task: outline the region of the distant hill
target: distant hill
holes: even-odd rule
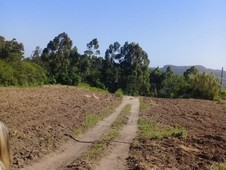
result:
[[[189,68],[193,66],[180,66],[170,65],[166,65],[162,68],[160,68],[161,70],[165,72],[168,66],[170,66],[172,70],[175,73],[173,74],[179,75],[183,75],[183,73]],[[212,73],[217,77],[220,79],[221,75],[221,70],[219,69],[220,70],[214,69],[210,69],[200,65],[193,65],[201,72]],[[223,76],[223,80],[222,85],[224,88],[225,90],[226,88],[226,71],[224,71]]]

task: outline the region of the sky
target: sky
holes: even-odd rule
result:
[[[150,67],[161,67],[168,64],[184,66],[197,65],[202,65],[208,68],[219,69],[223,67],[226,69],[226,0],[0,0],[0,34],[7,40],[15,39],[24,44],[25,52],[25,57],[30,57],[36,46],[40,46],[43,50],[47,46],[48,42],[62,32],[66,32],[73,42],[73,46],[77,47],[79,52],[82,53],[86,50],[86,44],[96,37],[98,39],[102,57],[109,45],[117,41],[122,45],[127,41],[139,43],[143,50],[147,52],[150,62]]]

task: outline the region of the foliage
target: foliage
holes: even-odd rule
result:
[[[0,85],[5,86],[11,86],[15,85],[20,86],[33,86],[42,85],[45,83],[46,79],[46,75],[44,71],[40,66],[33,63],[29,62],[22,61],[16,62],[7,63],[1,60],[0,61]]]
[[[43,63],[43,65],[47,71],[48,75],[51,79],[50,83],[53,82],[65,84],[69,84],[70,78],[69,72],[70,64],[70,53],[72,45],[72,41],[71,40],[66,33],[61,33],[48,43],[46,48],[43,51],[41,56],[41,60]],[[75,84],[77,83],[76,81]]]
[[[159,95],[160,97],[173,98],[184,97],[186,95],[186,91],[189,87],[188,83],[185,80],[183,76],[178,76],[174,75],[168,76],[170,75],[166,75],[165,79],[163,80],[161,89],[159,91]]]
[[[123,97],[123,91],[121,88],[119,89],[115,92],[116,97]]]
[[[212,74],[201,73],[197,73],[197,74],[190,76],[191,86],[193,90],[193,96],[197,98],[209,99],[212,100],[220,95],[221,88],[219,79],[218,79]]]
[[[14,75],[14,70],[12,66],[11,66],[7,63],[2,60],[0,60],[0,85],[3,86],[8,86],[17,85],[17,80],[15,76]]]
[[[199,73],[195,67],[191,67],[185,71],[183,76],[174,74],[170,66],[163,72],[158,68],[151,70],[149,68],[150,61],[146,52],[137,43],[133,43],[126,42],[121,46],[117,41],[110,45],[106,51],[103,59],[99,49],[99,43],[96,37],[87,44],[87,49],[83,54],[79,54],[76,46],[72,47],[72,41],[67,34],[63,32],[50,41],[43,50],[37,45],[30,58],[24,58],[24,48],[22,43],[18,42],[14,39],[9,41],[0,35],[0,86],[7,86],[13,85],[26,86],[41,85],[45,83],[50,84],[79,85],[84,83],[96,88],[106,90],[120,96],[124,93],[125,95],[142,96],[149,96],[170,98],[189,97],[208,99],[214,100],[215,99],[219,100],[224,95],[220,95],[219,82],[212,74]]]
[[[211,74],[201,73],[199,73],[197,69],[194,67],[189,68],[185,71],[183,76],[179,75],[175,75],[172,71],[170,67],[169,66],[164,74],[159,68],[152,70],[150,74],[151,92],[152,96],[170,98],[176,98],[180,97],[185,98],[191,97],[198,98],[214,100],[220,98],[220,84],[218,79]]]
[[[24,47],[22,43],[17,42],[15,38],[9,41],[6,41],[4,37],[0,36],[0,59],[1,59],[7,62],[14,62],[21,61],[24,57],[23,58],[24,51]]]

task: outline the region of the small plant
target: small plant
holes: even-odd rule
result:
[[[226,170],[226,163],[221,163],[223,164],[215,165],[210,169],[213,170]]]
[[[143,139],[141,138],[155,139],[159,139],[165,137],[187,137],[187,132],[185,128],[183,127],[161,127],[159,126],[155,123],[151,121],[146,118],[140,118],[138,122],[138,138]]]
[[[86,129],[88,129],[92,127],[97,124],[97,123],[100,119],[100,116],[95,114],[92,114],[86,117],[84,122],[83,125],[85,128]]]
[[[115,96],[118,97],[123,97],[124,94],[122,89],[120,88],[115,92]]]
[[[145,102],[143,97],[140,97],[140,110],[143,111],[147,110],[151,107],[150,106],[149,104]]]

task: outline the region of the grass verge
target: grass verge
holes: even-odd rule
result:
[[[145,111],[149,109],[150,107],[150,105],[149,104],[145,102],[143,97],[141,97],[139,98],[140,102],[140,111]]]
[[[78,162],[82,160],[83,164],[87,164],[87,167],[95,161],[99,159],[106,149],[112,140],[113,140],[120,136],[120,129],[127,123],[128,117],[130,113],[131,105],[126,105],[116,119],[112,125],[111,129],[100,138],[100,140],[99,140],[90,147],[90,149],[83,154],[80,159],[76,160],[73,164],[81,164]]]
[[[187,132],[185,128],[183,127],[161,127],[155,123],[151,121],[146,118],[140,118],[138,122],[138,131],[137,135],[138,139],[144,139],[142,138],[153,139],[159,139],[165,137],[187,137]]]

